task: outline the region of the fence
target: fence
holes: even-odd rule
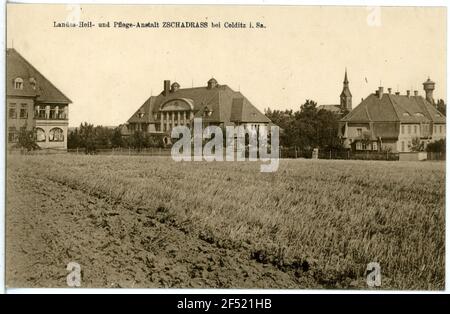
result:
[[[371,151],[359,152],[354,152],[349,150],[345,151],[335,151],[331,150],[327,151],[324,150],[320,151],[319,149],[319,159],[335,159],[358,160],[379,160],[392,161],[399,160],[399,154],[390,152],[375,152]]]
[[[170,156],[171,152],[171,148],[144,148],[140,149],[124,148],[114,148],[110,149],[96,149],[92,154],[99,155],[129,155],[150,156]],[[85,154],[85,148],[78,148],[76,149],[68,149],[67,152],[74,154]]]
[[[446,153],[444,152],[428,152],[427,155],[427,159],[430,160],[437,160],[435,161],[442,160],[446,161]]]
[[[343,151],[335,150],[319,150],[318,159],[325,159],[358,160],[385,160],[392,161],[399,160],[399,154],[390,152],[375,152],[371,151],[359,152],[355,152],[348,150]],[[145,148],[141,149],[123,148],[114,148],[112,149],[96,149],[94,154],[99,155],[120,155],[153,156],[171,156],[171,148]],[[312,158],[312,150],[306,150],[295,147],[280,147],[280,158],[308,158],[308,159]],[[8,152],[12,154],[18,154],[23,153],[36,155],[45,154],[57,154],[66,153],[66,151],[67,150],[45,149],[27,152],[19,149],[9,149]],[[442,161],[446,161],[446,153],[438,152],[427,152],[427,160]],[[85,154],[84,148],[80,148],[76,149],[68,149],[67,153],[76,154]],[[246,157],[248,157],[248,152],[246,152]]]
[[[320,159],[331,159],[354,160],[399,160],[399,154],[390,152],[375,152],[371,151],[359,152],[354,152],[350,150],[319,150],[318,157]],[[312,150],[303,150],[296,147],[284,147],[280,149],[280,158],[312,158]]]

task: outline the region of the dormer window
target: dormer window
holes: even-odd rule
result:
[[[204,117],[208,117],[211,116],[213,111],[211,110],[206,106],[204,108],[203,115]]]
[[[33,77],[32,76],[29,80],[30,84],[33,89],[36,89],[36,79]]]
[[[23,79],[19,77],[17,77],[14,81],[14,88],[17,89],[23,89]]]
[[[141,118],[142,118],[144,117],[144,113],[140,112],[139,114],[138,112],[138,117]]]
[[[404,111],[403,116],[408,117],[411,115],[407,112],[405,112]]]
[[[424,115],[422,113],[418,112],[416,112],[415,115],[417,117],[424,117]]]

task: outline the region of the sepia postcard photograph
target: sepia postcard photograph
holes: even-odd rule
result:
[[[447,68],[447,7],[441,6],[184,5],[62,4],[5,3],[4,143],[5,161],[4,233],[4,283],[6,290],[20,288],[61,288],[72,290],[87,288],[121,288],[242,289],[265,290],[442,291],[446,289],[445,203]],[[177,307],[204,306],[185,299]]]

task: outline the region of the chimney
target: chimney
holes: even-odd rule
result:
[[[382,98],[383,94],[383,89],[384,91],[383,87],[380,86],[378,89],[378,95],[380,99]]]
[[[164,80],[164,95],[168,95],[170,91],[170,80]]]
[[[410,90],[407,90],[406,92],[406,96],[409,97],[410,97]]]
[[[416,90],[414,90],[414,96],[418,96],[418,91]]]
[[[392,90],[392,88],[388,88],[388,93],[391,94]]]

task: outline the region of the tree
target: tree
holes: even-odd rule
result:
[[[445,139],[441,139],[427,144],[426,149],[427,152],[438,152],[445,153],[446,151],[446,141]]]
[[[445,116],[446,116],[446,105],[443,99],[439,99],[436,103],[436,109]]]
[[[110,148],[111,146],[111,140],[113,132],[113,130],[107,127],[106,127],[99,125],[94,128],[95,140],[95,144],[96,148]]]
[[[116,148],[119,147],[123,147],[125,143],[124,142],[121,132],[120,128],[118,127],[114,129],[112,135],[110,142],[112,146],[112,147]]]
[[[87,154],[91,154],[95,153],[96,149],[96,145],[95,130],[93,124],[90,124],[86,122],[80,124],[79,130],[79,134],[81,147],[85,148],[85,153]]]
[[[146,144],[147,140],[145,136],[144,132],[140,131],[135,131],[131,138],[131,143],[132,147],[136,149],[140,152],[143,147],[144,149],[147,145]]]
[[[290,147],[296,146],[304,150],[311,150],[316,147],[323,149],[342,149],[342,142],[338,135],[338,131],[340,115],[326,110],[317,110],[317,103],[312,100],[306,100],[304,104],[300,106],[300,110],[294,112],[290,110],[281,111],[277,110],[272,111],[270,108],[265,111],[266,116],[274,123],[284,130],[280,135],[280,145]]]
[[[327,110],[319,110],[316,119],[317,119],[318,135],[318,146],[324,149],[332,149],[339,150],[343,148],[343,144],[341,138],[338,137],[339,119],[339,115]]]
[[[425,150],[424,145],[424,144],[420,139],[419,137],[416,137],[412,139],[411,143],[412,144],[408,146],[411,151],[416,152],[421,152]]]
[[[283,111],[279,110],[272,110],[269,108],[265,111],[265,115],[276,125],[280,127],[281,131],[279,137],[281,147],[282,146],[293,146],[292,141],[292,136],[290,136],[291,128],[292,123],[294,118],[293,114],[293,110],[287,110]]]
[[[81,139],[79,135],[78,128],[73,129],[75,130],[69,131],[69,132],[67,140],[67,144],[69,149],[74,149],[82,146],[81,143]]]
[[[28,153],[29,152],[33,150],[35,150],[40,149],[39,145],[36,143],[36,139],[35,130],[28,130],[27,131],[26,126],[20,129],[18,136],[18,141],[16,145],[16,147],[22,149],[26,149]]]

